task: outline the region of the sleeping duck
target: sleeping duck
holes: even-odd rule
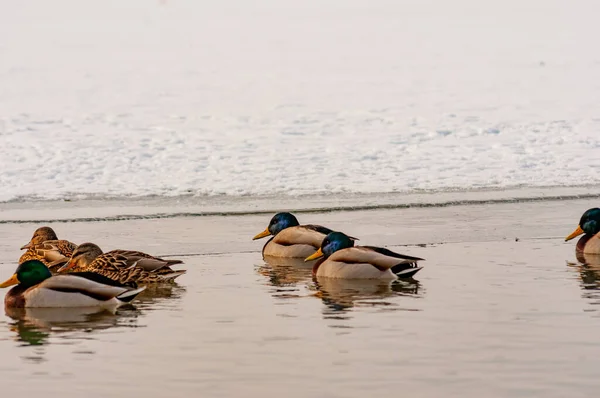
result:
[[[29,243],[21,247],[21,250],[28,249],[19,259],[19,264],[29,260],[39,260],[52,270],[66,263],[78,245],[66,240],[59,240],[54,230],[49,227],[41,227],[36,229]]]
[[[422,258],[408,256],[396,253],[384,248],[368,246],[354,246],[354,240],[341,232],[332,232],[326,236],[318,250],[306,259],[306,261],[324,257],[313,266],[313,274],[317,277],[342,278],[349,279],[385,279],[410,278],[423,268],[416,265],[418,261],[423,261]]]
[[[171,266],[184,263],[180,260],[168,260],[153,256],[142,252],[118,249],[104,253],[100,247],[90,242],[79,245],[67,263],[57,270],[59,273],[71,270],[93,272],[123,283],[134,282],[153,283],[172,282],[175,278],[187,272],[184,270],[173,270]]]
[[[580,235],[584,234],[577,243],[576,247],[576,251],[587,254],[600,254],[600,208],[593,208],[584,212],[575,231],[565,238],[566,242]]]
[[[262,252],[263,256],[298,258],[305,258],[314,252],[320,247],[322,242],[326,235],[333,231],[320,225],[300,225],[296,217],[290,213],[286,212],[276,213],[271,220],[267,228],[262,232],[254,236],[253,240],[259,239],[268,236],[272,236],[264,246]]]
[[[146,287],[138,288],[136,284],[129,284],[125,285],[98,274],[88,272],[74,273],[63,275],[53,275],[45,265],[39,260],[29,260],[20,264],[11,278],[0,284],[0,289],[15,285],[5,296],[5,306],[10,307],[28,308],[33,307],[43,308],[70,307],[96,307],[115,308],[133,300]]]

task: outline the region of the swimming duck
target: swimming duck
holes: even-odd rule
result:
[[[117,307],[133,300],[146,287],[138,288],[136,284],[122,284],[98,274],[87,272],[53,276],[49,269],[40,260],[29,260],[20,264],[11,278],[0,284],[0,289],[15,285],[5,296],[5,306],[10,307],[98,307]]]
[[[145,253],[137,251],[115,250],[104,253],[99,246],[92,243],[83,243],[77,247],[67,264],[61,267],[57,272],[63,272],[67,270],[87,271],[94,272],[123,283],[134,282],[143,282],[147,283],[158,282],[168,282],[185,273],[185,270],[180,270],[174,271],[170,266],[183,263],[181,260],[167,260],[149,255]]]
[[[417,262],[424,259],[399,254],[383,248],[368,246],[354,246],[354,240],[341,232],[332,232],[326,236],[318,250],[306,259],[306,261],[324,257],[313,266],[313,274],[318,277],[342,278],[351,279],[386,279],[409,278],[423,268],[417,266]]]
[[[586,234],[578,240],[576,247],[576,251],[588,254],[600,254],[600,208],[593,208],[588,210],[583,214],[575,231],[565,238],[566,242],[582,234]]]
[[[299,258],[305,258],[319,248],[326,235],[333,231],[320,225],[300,225],[296,217],[288,212],[282,212],[274,215],[271,220],[267,228],[262,232],[253,237],[253,241],[267,236],[273,235],[263,247],[262,252],[263,256]]]
[[[34,233],[29,243],[21,247],[21,250],[28,249],[19,259],[19,264],[29,260],[39,260],[52,270],[68,261],[77,245],[67,240],[59,240],[54,230],[49,227],[39,227]]]

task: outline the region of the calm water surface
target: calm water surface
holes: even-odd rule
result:
[[[62,397],[79,396],[83,392],[106,395],[185,396],[200,392],[205,396],[296,396],[343,397],[404,392],[412,396],[571,396],[589,396],[597,391],[600,344],[598,340],[600,267],[577,265],[573,244],[566,244],[560,239],[572,230],[581,210],[592,206],[588,201],[331,213],[302,215],[302,222],[319,222],[359,235],[364,244],[377,243],[428,259],[415,281],[389,283],[312,280],[309,266],[301,262],[263,262],[259,250],[262,244],[249,239],[266,225],[266,216],[185,218],[115,222],[54,224],[59,234],[76,241],[94,240],[107,250],[118,247],[181,255],[189,272],[175,285],[148,290],[129,308],[120,308],[116,314],[86,310],[42,310],[10,311],[0,321],[1,368],[5,391],[36,393]],[[14,269],[20,246],[28,240],[35,224],[0,224],[1,277],[7,277]]]

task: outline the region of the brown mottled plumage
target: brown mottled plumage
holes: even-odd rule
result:
[[[77,245],[66,240],[59,240],[53,229],[49,227],[39,227],[34,233],[29,243],[20,248],[28,250],[19,258],[19,264],[31,260],[39,260],[52,270],[55,270],[57,267],[66,263],[72,255]]]
[[[80,272],[84,271],[95,272],[122,283],[135,282],[153,283],[164,282],[168,282],[185,273],[185,270],[174,270],[169,267],[183,262],[180,260],[167,260],[152,256],[142,252],[122,250],[115,250],[105,253],[96,245],[92,243],[84,243],[77,247],[68,263],[58,270],[60,272],[67,270],[71,270]]]

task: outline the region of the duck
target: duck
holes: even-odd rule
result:
[[[332,232],[326,236],[318,250],[313,254],[305,259],[305,261],[320,259],[313,266],[313,276],[320,277],[354,279],[369,279],[392,280],[402,278],[410,278],[424,267],[417,266],[418,261],[424,261],[424,259],[396,253],[388,249],[370,246],[354,246],[354,239],[341,232]]]
[[[576,229],[569,235],[565,238],[565,242],[571,240],[580,235],[585,234],[579,240],[576,245],[576,251],[586,254],[600,254],[600,208],[591,208],[584,212]]]
[[[49,269],[54,270],[66,263],[71,256],[77,245],[67,240],[59,240],[54,230],[50,227],[44,226],[35,230],[30,242],[20,248],[27,251],[19,257],[19,264],[29,260],[38,260],[45,264]]]
[[[274,215],[271,219],[266,229],[262,232],[254,236],[253,240],[261,239],[268,236],[272,236],[263,247],[262,252],[263,258],[267,256],[276,257],[299,258],[304,259],[320,247],[321,243],[327,234],[334,232],[330,229],[319,225],[300,225],[296,217],[292,214],[288,212],[281,212]]]
[[[40,260],[29,260],[20,264],[11,278],[0,284],[0,289],[15,285],[5,296],[5,307],[29,308],[97,307],[115,308],[132,301],[146,287],[138,287],[136,283],[123,284],[98,274],[88,272],[74,273],[63,275],[53,275],[47,267]]]
[[[94,272],[122,283],[137,282],[151,283],[164,282],[170,282],[187,271],[185,270],[172,270],[170,266],[183,263],[181,260],[167,260],[137,251],[124,250],[118,249],[104,253],[100,247],[93,243],[87,242],[78,246],[67,263],[57,270],[60,274],[68,270]]]

